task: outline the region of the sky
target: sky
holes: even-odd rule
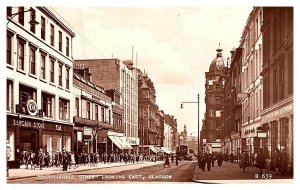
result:
[[[173,7],[175,6],[137,7],[132,6],[122,7],[95,6],[89,7],[65,7],[58,6],[50,8],[56,13],[60,15],[74,31],[76,35],[73,42],[73,53],[74,59],[94,59],[117,58],[121,60],[132,59],[132,45],[134,50],[133,56],[134,63],[140,69],[146,72],[153,82],[156,90],[156,102],[161,110],[168,114],[173,115],[177,119],[178,131],[182,131],[185,124],[187,127],[188,135],[197,135],[197,104],[183,104],[184,109],[180,109],[181,102],[196,102],[198,92],[200,96],[200,131],[202,126],[202,121],[205,111],[205,74],[208,70],[211,62],[216,56],[216,49],[220,46],[223,50],[223,55],[225,58],[230,57],[230,52],[233,47],[238,47],[240,38],[248,17],[252,10],[252,6],[232,7],[184,6]]]

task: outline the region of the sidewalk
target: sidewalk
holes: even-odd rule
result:
[[[13,180],[26,178],[33,177],[41,175],[49,175],[62,174],[74,172],[92,170],[96,169],[107,168],[125,166],[139,165],[142,164],[146,167],[149,166],[161,164],[163,163],[163,161],[159,161],[155,162],[142,162],[136,163],[135,161],[135,164],[129,163],[125,164],[124,162],[120,163],[105,163],[107,164],[102,163],[98,163],[97,167],[87,165],[83,166],[83,165],[78,167],[80,168],[72,169],[74,168],[66,170],[68,171],[64,171],[63,172],[62,167],[56,167],[42,168],[42,170],[38,169],[40,168],[36,168],[33,170],[29,169],[25,169],[24,165],[22,168],[18,169],[10,169],[9,172],[9,177],[7,177],[7,180]]]
[[[193,180],[194,182],[205,183],[246,183],[260,183],[293,183],[293,176],[290,174],[280,175],[276,175],[276,172],[265,169],[263,170],[264,174],[263,175],[259,174],[259,169],[255,167],[247,167],[245,172],[240,168],[238,164],[224,163],[223,164],[220,168],[216,163],[211,169],[211,171],[207,171],[207,167],[205,171],[201,171],[201,169],[199,169],[198,164],[196,166],[194,172],[192,181]],[[235,180],[233,181],[228,181],[230,180]]]

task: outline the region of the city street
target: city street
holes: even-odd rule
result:
[[[141,182],[192,182],[192,177],[196,162],[183,161],[177,166],[171,163],[171,167],[163,168],[163,162],[152,162],[139,164],[121,165],[117,167],[97,168],[86,170],[76,171],[76,169],[73,169],[66,173],[61,173],[54,172],[50,173],[43,170],[34,170],[31,172],[36,172],[39,174],[35,176],[29,176],[25,178],[16,178],[8,179],[7,183],[12,184],[12,183],[16,184],[41,183],[84,183],[125,183],[132,182],[136,183]],[[21,172],[22,168],[19,172]]]

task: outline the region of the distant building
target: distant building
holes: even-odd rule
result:
[[[178,144],[181,145],[187,145],[187,132],[186,125],[184,125],[184,130],[181,132],[180,133],[178,136]]]
[[[218,48],[216,58],[212,62],[210,66],[209,71],[205,73],[206,80],[205,89],[205,98],[206,108],[205,117],[202,128],[201,133],[202,145],[203,151],[208,152],[221,152],[221,141],[224,135],[222,132],[223,128],[223,123],[222,114],[224,107],[224,80],[223,76],[226,71],[227,67],[225,67],[226,61],[222,54],[222,49]]]
[[[171,132],[171,137],[170,142],[171,140],[171,146],[172,150],[176,150],[176,149],[178,146],[178,141],[177,124],[177,119],[172,116],[168,114],[165,114],[165,124],[169,126],[170,126]]]
[[[197,154],[198,154],[198,137],[196,136],[187,136],[187,144],[190,151],[189,151],[190,153],[193,152]]]
[[[160,111],[158,106],[156,103],[156,91],[153,83],[147,74],[142,72],[139,70],[138,74],[139,86],[139,95],[138,99],[139,115],[139,137],[141,140],[141,144],[140,149],[147,154],[155,153],[156,153],[155,147],[160,146],[158,147],[163,147],[164,123],[164,113]]]
[[[89,69],[92,75],[90,81],[104,88],[108,92],[113,91],[117,93],[114,95],[121,93],[120,101],[123,111],[123,121],[122,125],[124,134],[127,138],[127,143],[128,141],[133,148],[136,153],[141,140],[138,137],[138,87],[137,70],[133,66],[132,60],[125,60],[121,62],[119,59],[87,59],[85,60],[74,60],[74,68],[76,69],[82,67]],[[119,118],[120,114],[114,115]]]

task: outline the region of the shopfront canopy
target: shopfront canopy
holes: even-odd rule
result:
[[[126,149],[124,147],[117,136],[108,136],[116,146],[120,149]]]
[[[150,145],[149,147],[151,151],[153,151],[155,153],[159,152],[158,151],[155,147]]]
[[[133,147],[127,142],[126,137],[122,136],[118,138],[121,140],[122,144],[125,148],[123,149],[133,149]]]

